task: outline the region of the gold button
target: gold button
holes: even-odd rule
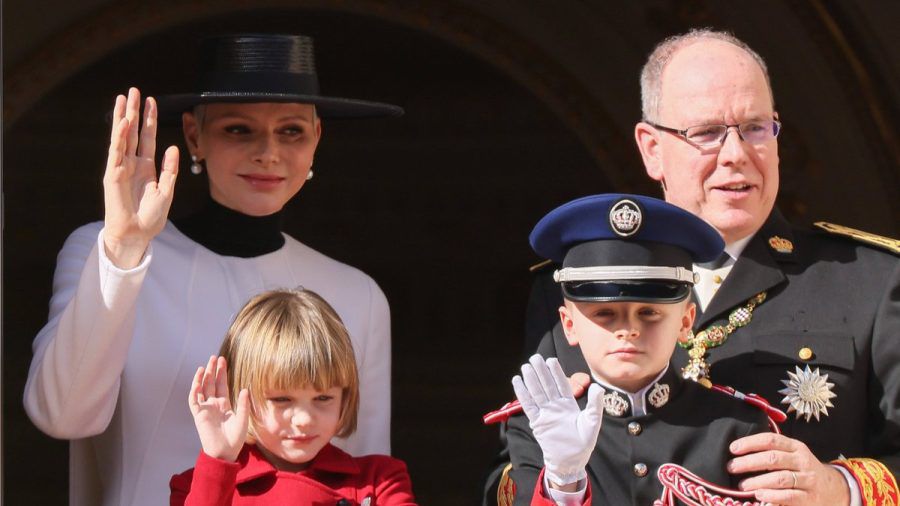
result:
[[[721,276],[717,275],[714,275],[713,280],[716,284],[720,284],[723,280]]]
[[[648,471],[646,464],[642,463],[638,463],[634,465],[633,470],[635,476],[639,477],[643,477],[647,475]]]
[[[642,427],[640,423],[633,421],[628,424],[627,429],[630,435],[636,436],[639,435],[642,431]]]
[[[798,355],[800,359],[805,361],[810,360],[813,356],[813,351],[808,347],[804,347],[799,350]]]

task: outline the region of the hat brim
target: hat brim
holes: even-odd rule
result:
[[[692,285],[685,283],[660,280],[656,281],[587,281],[565,282],[561,283],[563,294],[566,299],[578,302],[643,302],[665,304],[677,303],[684,300],[690,295]]]
[[[353,119],[399,117],[404,114],[403,108],[390,104],[363,100],[315,95],[270,93],[212,92],[206,93],[178,94],[161,96],[157,98],[160,121],[179,121],[181,114],[200,104],[217,103],[299,103],[315,105],[318,116],[324,119]]]

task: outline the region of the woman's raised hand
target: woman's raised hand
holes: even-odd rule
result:
[[[242,389],[238,396],[236,409],[232,411],[227,378],[227,365],[225,357],[211,356],[206,367],[199,367],[193,380],[188,401],[201,442],[204,453],[214,458],[232,462],[236,460],[246,439],[249,419],[249,394],[247,389]]]
[[[157,105],[153,98],[146,98],[143,125],[140,129],[140,92],[135,88],[130,88],[127,97],[121,95],[117,97],[113,114],[112,129],[107,164],[103,180],[104,190],[105,220],[103,237],[107,256],[118,267],[126,269],[135,267],[139,264],[150,242],[164,228],[173,196],[174,186],[178,170],[178,147],[170,146],[165,152],[162,163],[162,169],[157,180],[155,161],[157,122]]]

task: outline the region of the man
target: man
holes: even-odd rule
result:
[[[895,256],[845,236],[793,228],[774,207],[779,184],[777,135],[780,128],[765,64],[749,47],[729,34],[702,30],[667,39],[654,50],[641,74],[644,119],[635,126],[635,137],[649,176],[661,184],[666,200],[700,216],[722,233],[728,255],[722,262],[694,266],[701,280],[694,294],[702,312],[693,326],[695,335],[672,360],[689,377],[759,394],[792,415],[781,427],[784,435],[760,434],[733,441],[730,473],[756,473],[741,482],[740,489],[756,491],[757,500],[789,505],[898,504],[897,474],[900,469],[900,263]],[[539,343],[538,354],[558,357],[567,375],[588,370],[577,350],[569,347],[558,326]],[[559,292],[539,285],[533,293],[550,297],[532,302],[530,315],[548,315],[560,302]],[[897,241],[871,238],[885,246],[897,248]]]

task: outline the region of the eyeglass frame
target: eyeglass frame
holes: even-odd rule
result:
[[[657,124],[644,119],[645,123],[659,130],[678,135],[687,143],[700,148],[717,148],[723,145],[731,128],[734,127],[737,131],[739,137],[742,141],[747,142],[741,129],[741,125],[746,125],[752,123],[760,123],[756,121],[749,121],[738,124],[712,124],[694,125],[682,130]],[[721,137],[717,142],[708,144],[699,144],[690,140],[686,134],[688,130],[700,127],[709,127],[711,126],[724,126],[725,130]],[[778,120],[777,116],[770,120],[776,127],[771,139],[776,139],[782,128],[782,123]],[[754,145],[760,143],[749,143]]]

